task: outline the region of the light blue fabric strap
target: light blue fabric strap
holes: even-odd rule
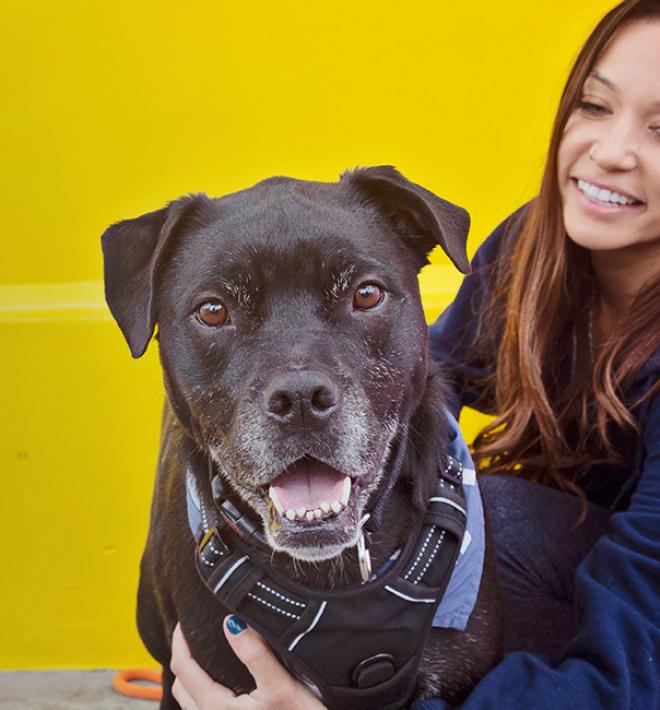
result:
[[[187,469],[186,474],[186,500],[189,525],[192,532],[196,539],[203,533],[208,531],[208,523],[203,519],[200,501],[195,479],[191,471]]]
[[[466,499],[467,511],[467,524],[460,552],[445,593],[436,611],[432,626],[437,627],[464,630],[475,604],[482,576],[485,546],[483,505],[476,477],[475,469],[467,444],[460,431],[458,423],[452,414],[446,409],[446,414],[452,433],[452,439],[447,453],[463,463],[463,491]]]

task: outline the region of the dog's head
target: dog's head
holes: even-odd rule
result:
[[[470,220],[466,212],[409,181],[389,166],[345,172],[339,183],[327,184],[271,177],[249,189],[216,200],[200,195],[180,198],[164,209],[113,225],[102,235],[107,301],[135,357],[143,355],[156,325],[167,393],[181,423],[211,457],[235,492],[261,517],[271,547],[304,560],[328,559],[356,543],[367,502],[384,480],[391,445],[423,395],[427,377],[427,333],[416,276],[432,248],[439,243],[462,272],[470,270],[464,249]]]

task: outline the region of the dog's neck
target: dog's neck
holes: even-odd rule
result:
[[[424,393],[408,424],[404,455],[396,484],[386,499],[381,502],[380,519],[375,526],[370,520],[370,540],[369,549],[374,571],[378,570],[398,549],[402,548],[420,518],[437,480],[438,466],[447,448],[449,432],[444,413],[445,399],[438,376],[432,372],[428,377]],[[311,562],[296,559],[285,553],[273,552],[269,562],[273,568],[304,585],[335,588],[362,582],[360,573],[356,547],[346,548],[338,557],[323,561]],[[210,480],[206,477],[200,484],[200,494],[211,504]],[[241,501],[231,500],[245,512],[249,512]]]

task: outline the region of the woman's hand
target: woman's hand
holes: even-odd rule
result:
[[[179,624],[175,628],[173,635],[171,669],[176,677],[172,690],[174,696],[183,710],[284,710],[324,710],[325,707],[307,687],[295,680],[276,658],[267,644],[254,630],[246,626],[239,617],[233,615],[225,618],[223,628],[229,644],[239,660],[243,662],[253,677],[257,687],[252,693],[237,696],[230,690],[214,681],[192,658]]]

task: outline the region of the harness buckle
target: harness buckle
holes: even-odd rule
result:
[[[265,538],[264,534],[254,522],[246,515],[242,513],[228,500],[222,500],[219,510],[226,524],[242,539],[254,545],[269,555],[272,551]]]
[[[361,661],[354,669],[352,673],[352,677],[355,687],[362,689],[370,688],[383,683],[392,678],[396,673],[395,658],[391,654],[385,653],[380,653]]]
[[[198,544],[197,549],[199,557],[206,567],[213,568],[221,558],[231,552],[219,535],[216,526],[206,531]]]
[[[453,485],[460,486],[462,482],[463,463],[450,455],[446,455],[444,467],[439,471],[441,477]]]

